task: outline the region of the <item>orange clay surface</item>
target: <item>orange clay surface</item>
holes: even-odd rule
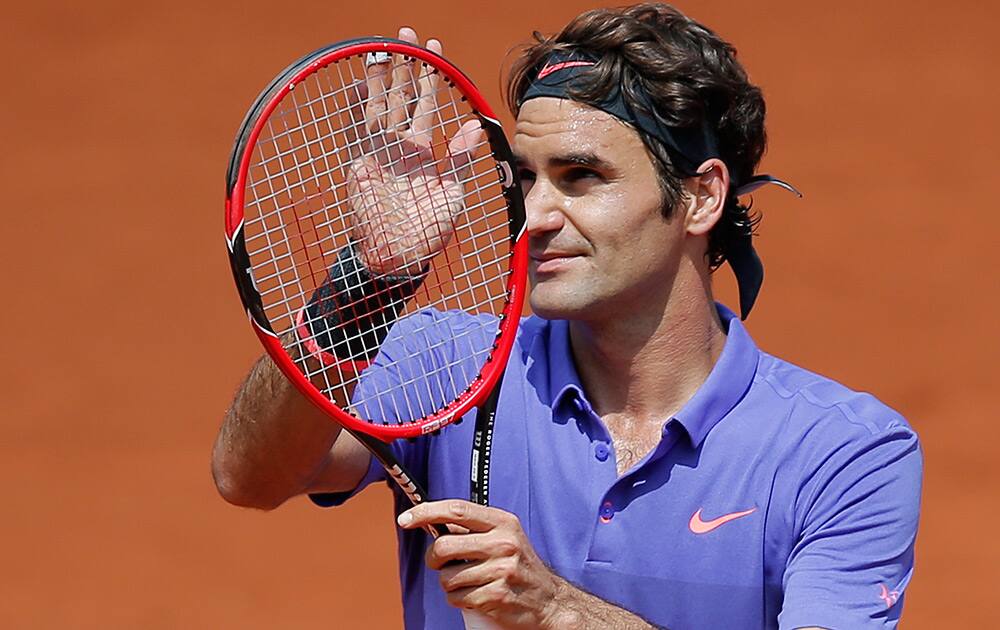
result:
[[[223,179],[232,140],[247,107],[271,77],[293,59],[332,40],[390,32],[403,23],[444,40],[446,55],[474,78],[500,110],[498,68],[507,50],[535,30],[553,31],[590,3],[523,0],[508,2],[188,2],[97,0],[85,3],[15,3],[5,8],[0,46],[4,66],[0,123],[4,283],[0,493],[0,628],[241,628],[399,628],[400,610],[388,490],[370,489],[342,510],[323,511],[298,498],[270,514],[238,509],[219,499],[208,472],[211,443],[234,390],[259,351],[232,285],[223,242]],[[769,108],[770,151],[761,169],[789,179],[807,195],[800,201],[774,188],[758,193],[755,206],[765,212],[758,245],[769,274],[749,327],[762,348],[877,395],[906,415],[922,437],[926,468],[916,573],[907,597],[903,628],[989,627],[997,623],[996,576],[1000,558],[996,416],[990,397],[998,392],[997,172],[998,108],[996,6],[980,2],[709,2],[682,1],[680,7],[736,43],[753,79],[764,88]],[[717,276],[720,299],[736,303],[728,269]]]

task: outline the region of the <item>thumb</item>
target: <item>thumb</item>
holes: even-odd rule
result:
[[[446,171],[441,174],[442,178],[460,183],[470,175],[472,162],[476,153],[485,143],[486,135],[479,120],[469,120],[461,126],[449,142],[447,150]]]

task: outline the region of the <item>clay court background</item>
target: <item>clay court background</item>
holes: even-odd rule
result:
[[[259,89],[290,60],[331,40],[390,31],[402,23],[444,40],[446,54],[471,75],[499,108],[498,65],[508,49],[535,28],[551,32],[590,3],[575,2],[288,2],[95,2],[6,6],[0,41],[4,70],[2,131],[4,331],[0,544],[0,627],[12,628],[395,628],[401,624],[388,491],[370,489],[347,507],[330,513],[296,500],[269,514],[229,507],[216,494],[209,474],[209,447],[235,387],[259,350],[231,285],[222,232],[223,178],[234,130]],[[769,274],[749,327],[762,348],[876,394],[908,416],[922,438],[927,465],[915,580],[908,591],[904,628],[950,628],[995,623],[1000,467],[992,455],[1000,432],[989,398],[997,393],[997,209],[998,16],[979,2],[683,2],[679,5],[732,40],[769,102],[770,150],[763,169],[786,177],[806,193],[800,202],[777,190],[758,193],[756,203],[766,213],[758,244]],[[732,305],[734,293],[728,271],[719,274],[720,295]]]

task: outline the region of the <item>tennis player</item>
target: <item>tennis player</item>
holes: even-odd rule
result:
[[[765,102],[725,40],[666,4],[582,13],[553,38],[540,38],[515,61],[507,91],[516,120],[513,141],[525,198],[531,252],[532,316],[523,321],[501,391],[491,477],[491,508],[445,497],[467,496],[472,421],[447,428],[440,436],[393,445],[400,459],[425,482],[434,500],[411,509],[397,496],[401,580],[407,628],[461,629],[460,608],[479,610],[503,628],[895,628],[912,573],[922,465],[917,436],[901,416],[876,400],[758,350],[741,322],[751,311],[763,278],[744,195],[765,183],[785,184],[755,171],[765,148]],[[270,509],[301,493],[323,506],[336,506],[386,475],[365,449],[299,396],[265,356],[253,368],[225,419],[213,456],[219,490],[230,503]],[[739,280],[740,316],[714,301],[710,274],[727,262]],[[370,66],[370,98],[378,102],[378,85],[392,86],[379,59]],[[432,541],[420,528],[433,522],[457,532]],[[416,42],[416,33],[404,28],[399,37]]]

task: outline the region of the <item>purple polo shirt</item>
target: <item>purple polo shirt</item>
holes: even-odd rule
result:
[[[498,407],[491,480],[491,504],[516,514],[537,552],[555,572],[585,590],[667,628],[794,628],[812,625],[829,628],[896,627],[911,574],[920,495],[922,459],[916,435],[901,416],[870,395],[857,392],[760,351],[732,311],[718,307],[728,333],[723,352],[706,381],[675,416],[664,419],[661,442],[641,461],[619,478],[610,434],[587,400],[570,353],[567,322],[526,318],[510,359]],[[424,480],[432,498],[468,498],[472,417],[437,436],[393,443],[394,450],[410,471]],[[436,572],[426,569],[422,559],[429,537],[421,531],[399,531],[400,572],[407,629],[463,629],[460,613],[447,605]],[[319,505],[337,505],[373,482],[386,480],[376,461],[354,492],[312,496]],[[447,329],[468,327],[470,316],[459,313],[426,313],[447,339]],[[394,344],[406,344],[408,320],[399,322],[382,348],[391,357]],[[396,488],[396,513],[409,506]],[[377,364],[365,378],[381,379]]]

